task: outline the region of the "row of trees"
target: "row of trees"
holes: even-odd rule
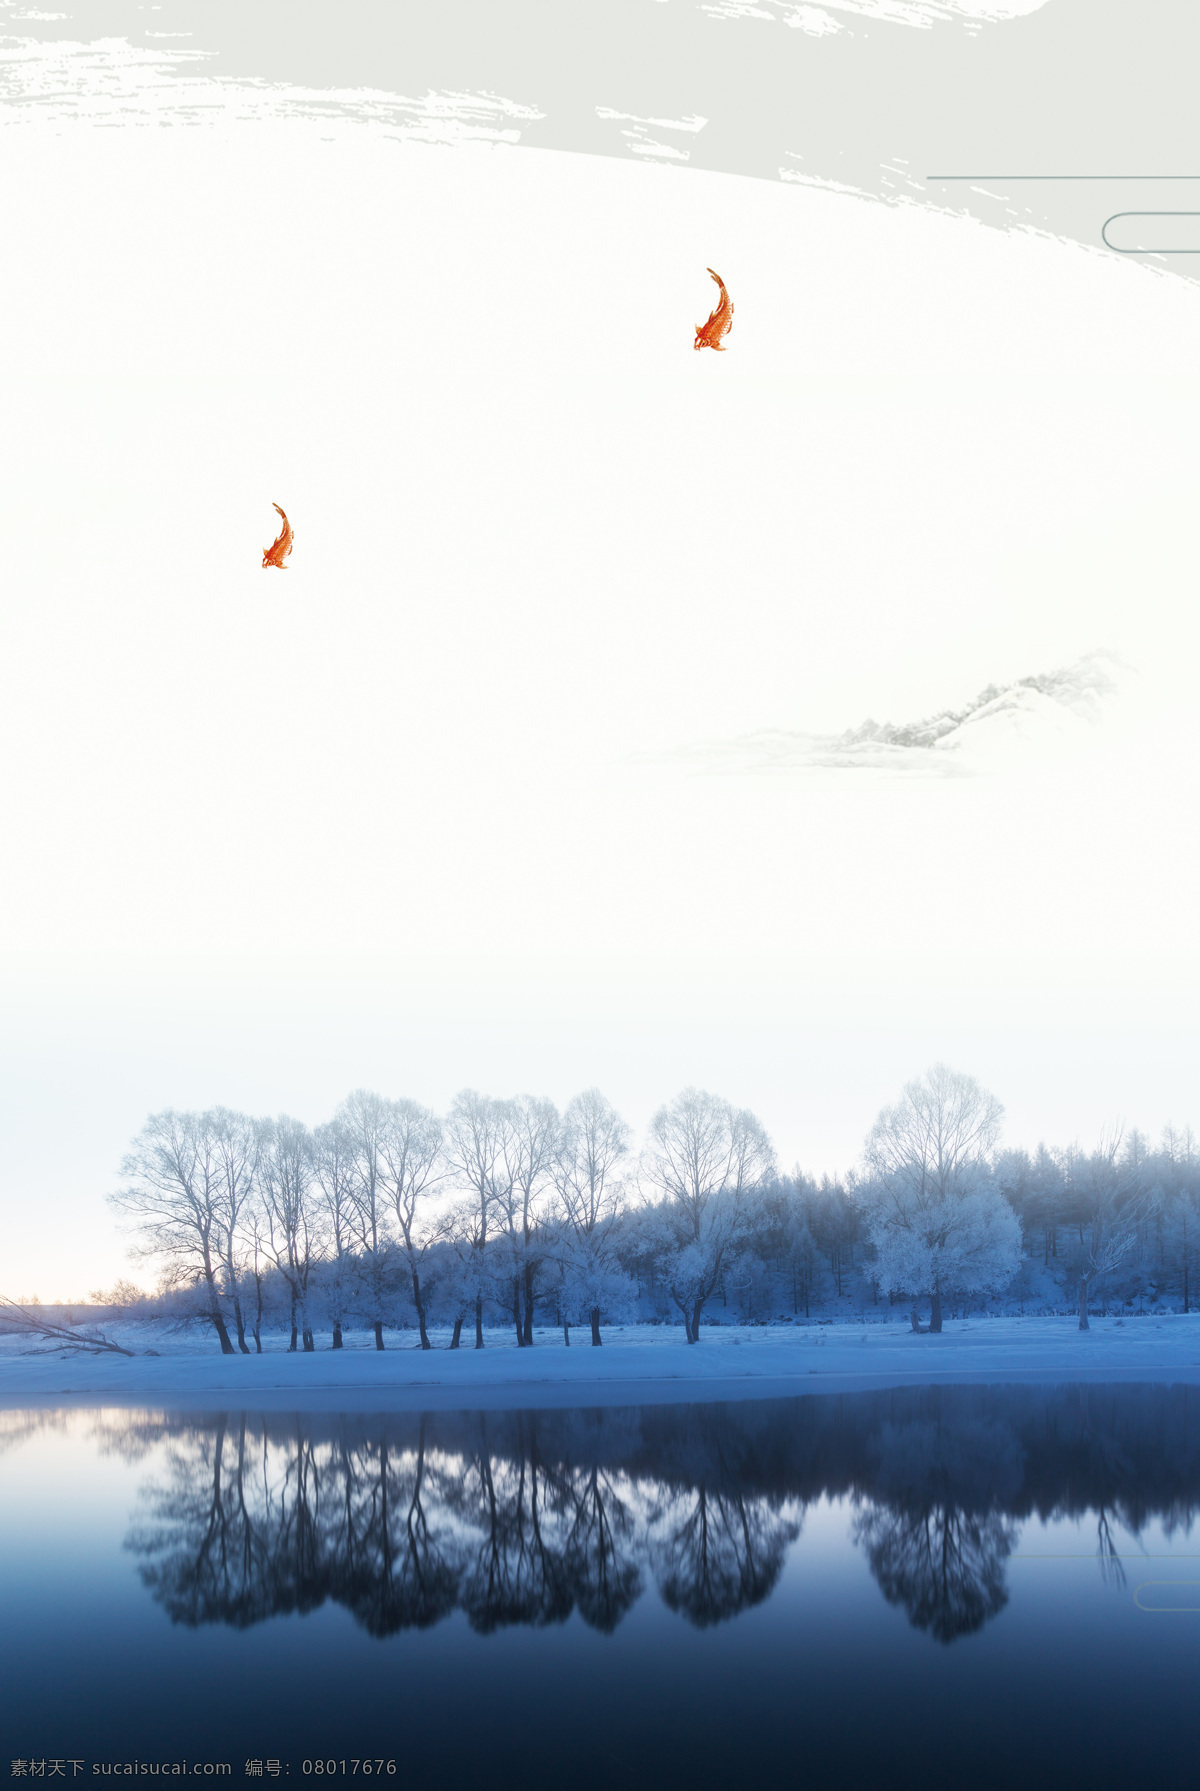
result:
[[[744,1313],[769,1315],[786,1295],[807,1314],[822,1273],[841,1294],[844,1276],[865,1277],[873,1300],[908,1301],[918,1330],[917,1301],[929,1301],[929,1329],[940,1331],[946,1301],[1022,1293],[1036,1254],[1074,1277],[1083,1328],[1096,1282],[1153,1251],[1179,1268],[1185,1310],[1191,1301],[1200,1165],[1190,1133],[1167,1133],[1157,1152],[1138,1134],[1106,1137],[1096,1150],[1000,1151],[1001,1105],[972,1079],[938,1065],[906,1087],[870,1130],[859,1169],[842,1180],[779,1175],[770,1137],[752,1112],[692,1088],[658,1110],[636,1157],[629,1126],[597,1089],[576,1096],[564,1111],[531,1096],[504,1101],[465,1090],[442,1116],[415,1102],[356,1090],[328,1122],[311,1129],[289,1117],[261,1121],[227,1109],[152,1115],[124,1161],[112,1205],[138,1234],[134,1253],[158,1265],[162,1291],[209,1323],[225,1353],[260,1349],[264,1318],[283,1294],[294,1348],[312,1349],[315,1312],[331,1327],[336,1349],[348,1324],[367,1325],[379,1350],[399,1312],[414,1319],[424,1349],[434,1320],[451,1326],[453,1349],[472,1320],[476,1348],[485,1346],[485,1317],[510,1314],[519,1347],[532,1345],[536,1312],[561,1324],[565,1344],[577,1323],[600,1345],[602,1324],[666,1306],[697,1344],[705,1308],[732,1288]]]
[[[519,1346],[532,1345],[536,1306],[551,1306],[569,1345],[571,1324],[587,1322],[598,1346],[602,1319],[632,1310],[638,1284],[629,1267],[630,1127],[595,1089],[578,1095],[561,1115],[552,1102],[531,1097],[501,1100],[464,1090],[443,1118],[412,1100],[391,1100],[361,1089],[348,1097],[332,1120],[311,1130],[290,1117],[262,1121],[225,1109],[152,1115],[122,1165],[123,1185],[110,1200],[140,1235],[134,1253],[158,1263],[166,1290],[184,1289],[197,1298],[225,1353],[260,1348],[264,1303],[272,1276],[288,1289],[293,1347],[314,1348],[311,1312],[317,1289],[332,1325],[334,1349],[341,1347],[343,1326],[352,1316],[372,1328],[378,1350],[403,1284],[426,1350],[431,1295],[453,1323],[452,1347],[459,1347],[464,1321],[473,1317],[475,1346],[483,1348],[485,1308],[499,1304],[511,1312]],[[698,1340],[701,1315],[743,1234],[747,1195],[775,1170],[771,1144],[755,1116],[709,1094],[690,1089],[656,1114],[638,1167],[638,1187],[653,1189],[656,1199],[640,1204],[637,1253],[660,1266],[691,1343]]]

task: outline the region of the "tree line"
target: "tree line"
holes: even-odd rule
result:
[[[1109,1134],[1094,1148],[1000,1149],[1002,1106],[972,1078],[935,1064],[877,1116],[856,1169],[842,1178],[781,1174],[767,1130],[751,1111],[691,1087],[657,1110],[636,1153],[630,1126],[596,1088],[574,1097],[561,1112],[545,1098],[500,1099],[465,1089],[442,1115],[415,1101],[355,1090],[329,1121],[311,1128],[288,1116],[262,1120],[225,1108],[151,1115],[124,1160],[111,1205],[136,1234],[132,1254],[157,1266],[161,1309],[210,1326],[224,1354],[261,1352],[263,1327],[285,1316],[292,1349],[314,1350],[314,1325],[330,1328],[335,1350],[349,1327],[366,1327],[382,1351],[385,1329],[415,1321],[421,1348],[431,1349],[430,1326],[447,1325],[457,1349],[467,1325],[482,1349],[486,1323],[511,1322],[519,1348],[533,1345],[535,1317],[558,1326],[568,1347],[573,1326],[587,1326],[593,1347],[602,1344],[601,1324],[670,1315],[694,1345],[714,1300],[750,1319],[795,1314],[850,1297],[907,1308],[914,1330],[941,1330],[946,1303],[1038,1300],[1036,1283],[1073,1290],[1083,1328],[1094,1299],[1168,1294],[1192,1308],[1200,1162],[1191,1132],[1167,1131],[1154,1149],[1139,1132]]]

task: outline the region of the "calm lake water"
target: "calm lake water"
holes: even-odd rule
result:
[[[1200,1388],[1066,1386],[922,1389],[780,1401],[568,1412],[345,1416],[73,1410],[0,1412],[0,1722],[5,1760],[66,1761],[66,1778],[118,1761],[228,1763],[240,1783],[250,1762],[278,1763],[280,1780],[326,1777],[305,1762],[396,1761],[394,1780],[441,1786],[753,1786],[775,1778],[853,1785],[1123,1784],[1196,1772],[1200,1600]]]

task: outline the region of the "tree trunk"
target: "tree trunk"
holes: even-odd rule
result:
[[[334,1321],[332,1347],[335,1351],[343,1348],[342,1328],[340,1319]]]
[[[425,1310],[421,1294],[418,1271],[414,1266],[412,1270],[412,1279],[414,1302],[418,1318],[420,1337],[420,1346],[422,1350],[430,1350],[432,1346],[427,1334]]]
[[[914,1333],[920,1333],[921,1328],[918,1313],[914,1305],[910,1315],[912,1329]]]
[[[1090,1330],[1087,1304],[1088,1296],[1088,1277],[1081,1275],[1079,1286],[1079,1330]]]
[[[289,1353],[295,1353],[297,1349],[298,1335],[297,1327],[294,1318],[291,1323],[289,1349]]]
[[[484,1343],[482,1321],[482,1295],[478,1293],[475,1305],[475,1349],[483,1349]]]
[[[520,1303],[520,1276],[514,1276],[513,1285],[513,1315],[518,1349],[524,1346],[524,1339]]]
[[[260,1326],[256,1324],[253,1332],[256,1348],[256,1353],[261,1356],[262,1350]]]
[[[228,1331],[220,1305],[215,1279],[210,1267],[206,1250],[205,1259],[205,1278],[209,1291],[210,1306],[208,1316],[218,1336],[222,1355],[232,1355],[236,1353],[229,1336]]]
[[[564,1317],[562,1323],[564,1339],[564,1343],[566,1347],[570,1347],[569,1326],[568,1320]]]
[[[460,1340],[463,1321],[462,1314],[455,1318],[452,1337],[449,1349],[457,1349],[460,1347]]]
[[[705,1298],[701,1296],[695,1300],[692,1313],[690,1341],[694,1344],[698,1344],[700,1319]]]
[[[241,1306],[236,1277],[231,1260],[226,1264],[232,1301],[238,1348],[241,1354],[250,1355],[250,1351],[246,1339],[246,1331],[244,1315]]]
[[[591,1326],[591,1341],[593,1347],[599,1347],[602,1343],[600,1331],[600,1307],[593,1307],[590,1314]]]
[[[942,1303],[940,1291],[935,1289],[931,1296],[931,1311],[930,1332],[937,1334],[942,1333]]]
[[[532,1263],[527,1261],[524,1272],[525,1295],[524,1330],[524,1346],[533,1347],[533,1318],[534,1296],[533,1290],[534,1272]]]
[[[304,1353],[313,1353],[315,1350],[315,1343],[312,1329],[307,1325],[303,1327],[302,1334],[303,1349]]]
[[[383,1327],[382,1320],[378,1319],[374,1323],[374,1327],[375,1346],[377,1351],[382,1352],[385,1347],[383,1337]]]

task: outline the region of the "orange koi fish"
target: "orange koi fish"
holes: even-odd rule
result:
[[[733,306],[723,281],[712,269],[708,267],[709,274],[719,287],[720,295],[719,302],[704,325],[696,326],[694,347],[697,351],[706,346],[720,352],[725,351],[721,338],[728,334],[732,329]]]
[[[284,563],[285,558],[291,554],[294,536],[292,528],[284,511],[278,504],[273,504],[282,520],[282,529],[273,544],[264,550],[262,564],[264,569],[270,566],[283,570],[287,569]]]

